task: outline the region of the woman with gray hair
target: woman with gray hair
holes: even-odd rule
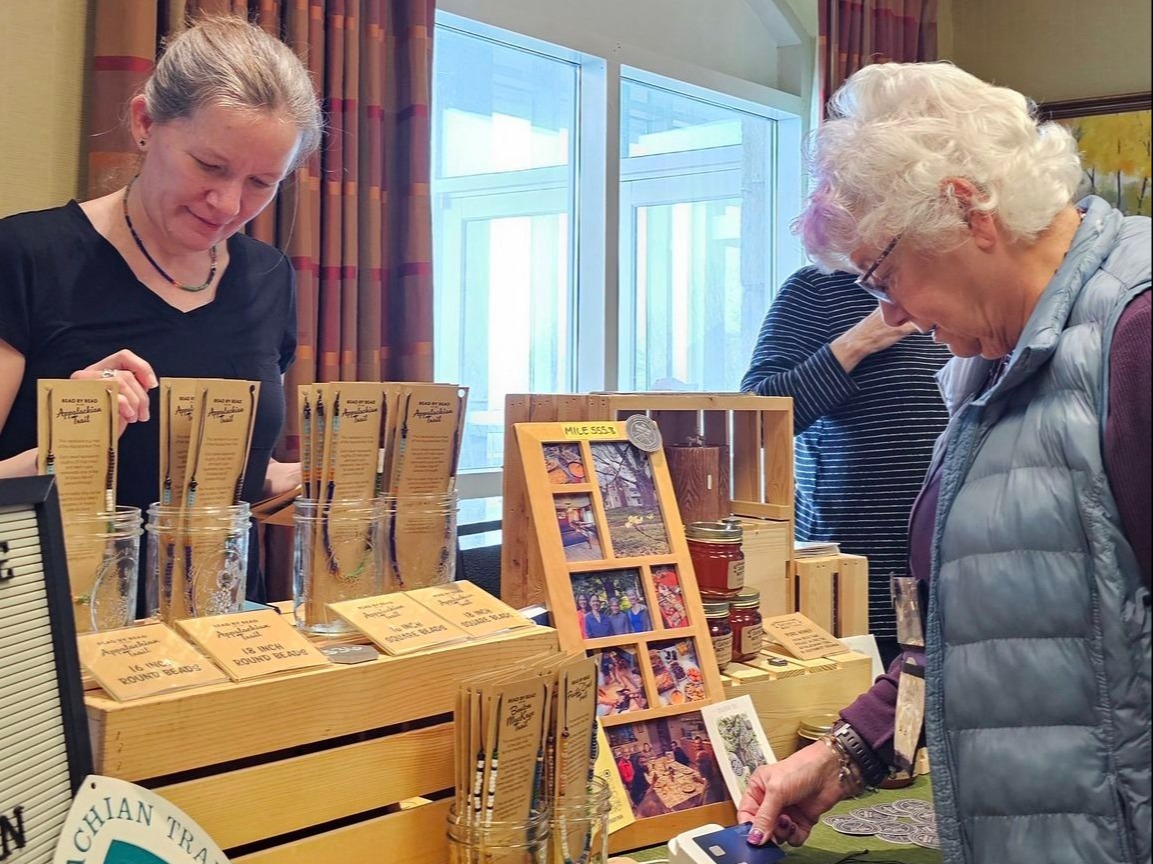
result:
[[[1150,860],[1150,219],[1125,216],[1100,198],[1073,201],[1082,174],[1075,141],[1061,126],[1039,122],[1022,94],[985,83],[948,64],[885,64],[867,67],[851,77],[831,101],[831,118],[815,136],[812,197],[796,225],[811,255],[825,267],[860,272],[859,286],[877,299],[890,326],[911,322],[957,355],[940,376],[951,417],[910,520],[910,574],[924,585],[924,651],[910,651],[851,706],[824,741],[758,771],[740,807],[741,819],[755,823],[749,842],[804,842],[819,816],[834,804],[882,781],[894,760],[894,724],[902,668],[925,677],[925,720],[941,849],[945,862],[1146,862]]]
[[[272,202],[281,183],[316,149],[322,132],[322,115],[308,71],[288,46],[241,18],[204,19],[172,38],[143,89],[129,104],[129,126],[142,156],[139,172],[124,188],[97,199],[0,219],[0,477],[35,473],[37,378],[117,378],[122,422],[117,503],[145,508],[158,497],[159,437],[156,422],[158,376],[235,378],[262,381],[243,499],[250,502],[297,485],[300,467],[270,460],[284,418],[282,375],[292,361],[296,344],[295,284],[292,266],[280,251],[243,235],[242,228]]]

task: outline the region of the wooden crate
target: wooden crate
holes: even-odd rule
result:
[[[708,444],[728,447],[731,511],[738,516],[786,521],[788,528],[788,549],[792,552],[794,487],[792,402],[790,398],[717,393],[597,393],[586,395],[516,394],[505,397],[505,456],[503,480],[502,599],[516,607],[545,602],[543,569],[531,538],[531,522],[513,423],[624,419],[633,414],[646,414],[659,424],[666,444],[682,443],[690,436],[701,435]]]
[[[868,592],[868,560],[863,556],[841,554],[837,555],[795,559],[793,563],[791,588],[794,601],[794,609],[837,637],[864,635],[869,633]]]
[[[744,664],[733,663],[728,666],[723,677],[726,698],[750,695],[776,757],[781,760],[798,749],[797,727],[802,717],[818,713],[835,713],[850,704],[872,685],[872,660],[867,656],[853,651],[811,661],[802,661],[770,649],[764,651],[757,659]],[[785,667],[770,666],[767,661],[771,657],[783,658],[788,662]]]
[[[536,627],[480,641],[355,665],[337,665],[238,684],[224,684],[119,704],[99,692],[85,695],[98,773],[146,785],[188,812],[237,864],[377,864],[384,860],[420,864],[443,864],[448,858],[444,822],[453,786],[453,706],[460,680],[558,648],[555,630]]]

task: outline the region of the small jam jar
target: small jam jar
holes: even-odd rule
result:
[[[763,646],[763,617],[760,611],[760,595],[758,590],[751,588],[744,588],[730,604],[730,619],[733,632],[733,661],[746,662],[758,656]]]
[[[719,669],[723,671],[733,659],[733,630],[730,620],[728,604],[722,601],[704,601],[703,605],[704,613]]]
[[[800,717],[797,730],[799,749],[819,740],[824,735],[831,731],[839,718],[836,714],[822,713]]]
[[[745,561],[741,547],[743,531],[739,524],[720,522],[692,522],[685,526],[687,542],[700,593],[704,600],[730,601],[735,598],[744,586],[744,573]]]

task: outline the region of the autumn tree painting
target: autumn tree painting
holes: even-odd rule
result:
[[[634,557],[669,554],[670,548],[648,455],[627,442],[596,442],[591,444],[593,464],[602,498],[615,557]]]
[[[1098,195],[1129,215],[1153,215],[1151,181],[1151,111],[1141,110],[1087,116],[1060,120],[1074,135],[1081,151],[1084,167],[1092,187],[1089,193]]]

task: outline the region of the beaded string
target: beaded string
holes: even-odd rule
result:
[[[122,201],[123,214],[127,227],[139,250],[157,272],[161,276],[172,286],[185,291],[195,293],[203,291],[211,286],[217,273],[218,257],[218,249],[216,244],[212,245],[209,252],[211,266],[207,279],[201,285],[186,285],[179,282],[167,273],[152,256],[146,248],[141,238],[135,229],[129,213],[128,202],[129,193],[136,179],[135,175],[127,185]]]

